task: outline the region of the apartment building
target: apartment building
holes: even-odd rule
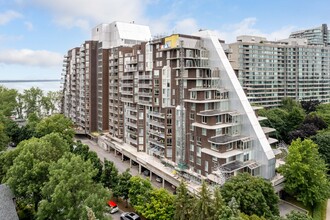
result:
[[[318,45],[310,45],[307,39],[291,38],[279,41],[267,41],[266,38],[254,36],[239,36],[236,43],[229,44],[228,57],[233,68],[251,104],[261,105],[265,107],[270,107],[279,106],[283,97],[290,97],[298,101],[307,100],[318,100],[321,102],[330,102],[330,90],[329,86],[330,72],[330,47]]]
[[[317,45],[330,46],[330,32],[328,29],[327,24],[323,24],[319,27],[313,28],[297,31],[290,34],[289,38],[300,38],[307,39],[309,45]]]
[[[229,176],[234,175],[238,172],[247,171],[254,175],[260,175],[269,179],[274,176],[275,159],[270,144],[277,142],[264,134],[274,130],[260,127],[255,113],[249,104],[221,47],[219,40],[213,36],[206,33],[206,37],[182,35],[174,35],[164,38],[156,39],[130,47],[118,47],[110,49],[109,120],[109,131],[106,135],[109,141],[109,145],[119,148],[124,145],[134,147],[137,152],[144,152],[159,159],[183,165],[180,169],[189,178],[196,181],[201,180],[202,176],[215,180],[220,168]]]
[[[151,38],[149,27],[132,23],[115,22],[108,24],[101,24],[92,29],[92,40],[84,42],[80,47],[74,48],[68,51],[64,58],[63,69],[63,101],[62,110],[64,114],[72,119],[80,133],[90,134],[97,131],[103,132],[109,130],[109,75],[109,58],[110,48],[122,46],[131,46],[140,42],[145,42]]]
[[[113,148],[122,153],[127,151],[127,156],[132,156],[137,161],[144,161],[138,155],[146,155],[173,166],[173,171],[177,171],[189,180],[200,183],[202,179],[207,179],[212,182],[221,183],[224,179],[243,171],[269,179],[273,178],[275,174],[275,156],[270,145],[278,141],[267,136],[273,129],[260,127],[258,120],[263,120],[251,106],[223,50],[219,39],[210,32],[206,31],[199,32],[195,36],[178,34],[144,41],[128,39],[121,45],[115,44],[110,45],[110,41],[102,32],[105,26],[100,26],[95,39],[95,64],[95,79],[91,81],[92,75],[81,74],[76,78],[71,77],[72,73],[71,69],[65,71],[67,83],[64,87],[65,100],[64,98],[65,114],[72,119],[72,114],[75,110],[70,103],[75,93],[69,87],[75,82],[79,82],[79,94],[83,94],[95,85],[94,101],[90,100],[88,105],[78,101],[76,109],[80,110],[78,117],[82,115],[83,109],[87,112],[96,111],[96,117],[90,118],[98,129],[103,131],[106,148]],[[108,105],[108,130],[103,125],[104,121],[98,114],[106,111],[105,105]],[[108,42],[109,48],[105,48],[97,39],[102,39]],[[155,163],[140,162],[147,166],[156,166]],[[79,48],[79,59],[80,66],[82,59],[81,48]],[[67,60],[72,60],[72,52],[69,51]],[[89,133],[93,130],[90,125],[85,131]],[[109,64],[104,63],[107,55]],[[108,95],[108,104],[104,100]],[[93,123],[89,121],[85,128]],[[80,120],[74,122],[79,126]]]

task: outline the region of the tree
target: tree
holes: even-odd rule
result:
[[[194,208],[195,202],[194,197],[190,196],[187,188],[185,183],[182,181],[181,180],[180,184],[176,190],[177,193],[175,201],[175,206],[174,219],[177,220],[187,220],[192,219]]]
[[[147,203],[150,199],[150,193],[152,189],[152,187],[151,183],[148,179],[144,179],[139,176],[132,176],[130,179],[130,183],[129,194],[130,204],[134,207],[143,205]]]
[[[174,209],[174,196],[170,194],[169,193],[168,191],[163,188],[159,189],[155,189],[151,190],[150,195],[150,201],[144,205],[138,206],[137,207],[139,211],[142,215],[148,219],[153,219],[164,220],[173,219],[175,207]]]
[[[104,159],[104,169],[103,169],[101,177],[101,181],[104,187],[106,187],[110,189],[112,189],[117,185],[118,181],[118,170],[115,165],[112,161],[107,161],[109,160]]]
[[[287,120],[288,120],[287,123],[288,131],[292,131],[299,127],[302,123],[305,117],[305,114],[302,108],[298,107],[294,106],[296,107],[291,107],[291,110],[288,115]]]
[[[90,161],[84,161],[80,156],[69,153],[65,153],[67,154],[49,167],[49,180],[42,189],[43,200],[40,202],[37,214],[37,219],[87,219],[87,213],[86,206],[90,207],[94,213],[97,219],[104,219],[104,214],[106,201],[111,197],[110,192],[104,188],[101,184],[95,183],[93,179],[97,172],[93,167]]]
[[[5,150],[6,149],[10,139],[9,138],[6,133],[5,130],[5,129],[4,125],[0,122],[0,152]]]
[[[286,215],[286,219],[289,220],[313,220],[313,218],[305,214],[300,212],[293,211],[291,212],[290,213]]]
[[[276,216],[279,215],[278,204],[279,197],[275,193],[272,185],[268,182],[259,177],[254,177],[247,173],[241,173],[233,177],[226,181],[221,190],[221,193],[224,199],[227,203],[231,201],[233,197],[236,199],[239,206],[239,210],[244,213],[248,215],[252,215],[254,214],[260,216],[270,217],[274,215]]]
[[[114,187],[113,191],[114,197],[122,197],[126,202],[126,206],[128,206],[128,201],[127,201],[129,197],[128,198],[130,186],[130,181],[129,181],[132,176],[131,175],[128,168],[127,170],[126,170],[126,171],[119,175],[118,180],[118,184]]]
[[[73,124],[72,121],[61,114],[54,114],[54,115],[44,118],[37,124],[36,128],[36,132],[39,137],[54,132],[61,134],[71,145],[75,132],[73,128]]]
[[[24,90],[22,97],[23,98],[24,108],[26,115],[29,115],[31,113],[36,113],[39,117],[41,113],[41,101],[43,96],[43,92],[42,90],[38,88],[32,87],[32,88]]]
[[[314,124],[302,124],[298,129],[290,132],[288,136],[288,139],[290,143],[294,140],[298,139],[299,138],[303,140],[303,139],[308,138],[316,134],[318,129]]]
[[[11,116],[13,113],[17,104],[16,99],[16,98],[18,95],[18,94],[17,90],[13,89],[9,89],[5,87],[0,85],[0,104],[1,102],[0,109],[0,115],[9,116]]]
[[[312,124],[318,129],[316,130],[321,130],[327,128],[328,126],[324,120],[316,114],[310,113],[312,114],[307,115],[304,120],[303,123],[304,124]]]
[[[328,166],[330,165],[330,132],[321,132],[317,134],[311,139],[315,142],[314,143],[318,145],[318,151],[320,155],[325,161]]]
[[[195,218],[198,219],[203,219],[207,220],[208,219],[212,219],[213,213],[212,206],[212,202],[211,193],[205,181],[203,181],[201,188],[198,194],[198,198],[199,198],[197,201],[195,211]]]
[[[317,203],[322,201],[328,198],[329,194],[329,182],[327,178],[326,171],[327,171],[325,163],[321,158],[317,150],[317,145],[313,141],[309,139],[305,139],[304,142],[299,139],[292,142],[289,148],[288,156],[286,158],[286,163],[279,168],[279,172],[285,177],[285,191],[294,196],[305,205],[311,205],[312,207]]]
[[[18,144],[20,141],[19,137],[20,137],[21,130],[17,123],[11,119],[7,117],[1,117],[0,115],[0,124],[3,124],[4,128],[4,130],[9,139],[9,141],[14,142],[16,144]]]
[[[319,100],[310,100],[308,101],[301,101],[301,105],[304,110],[306,113],[307,114],[311,113],[312,112],[316,111],[317,106],[321,103],[320,102]]]
[[[39,139],[33,138],[23,143],[24,147],[20,150],[19,154],[14,160],[13,164],[6,173],[4,180],[10,186],[17,198],[25,202],[25,204],[32,204],[36,211],[37,210],[39,201],[42,199],[41,192],[41,188],[48,180],[48,169],[51,163],[58,160],[63,154],[69,150],[67,143],[57,134],[50,134]]]
[[[330,103],[325,104],[323,103],[319,105],[318,105],[316,109],[316,114],[322,118],[326,123],[328,125],[330,125]]]
[[[278,108],[273,108],[275,109],[263,110],[263,109],[259,111],[259,115],[267,117],[268,120],[262,121],[261,120],[261,125],[264,126],[272,127],[272,128],[276,129],[275,134],[276,138],[280,139],[284,139],[289,131],[287,126],[288,116],[288,112],[285,111],[285,110]]]
[[[300,103],[296,101],[290,97],[286,97],[282,99],[282,109],[287,110],[285,111],[290,112],[295,108],[301,108]]]

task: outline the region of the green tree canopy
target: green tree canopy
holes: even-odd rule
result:
[[[315,135],[312,139],[318,146],[318,151],[320,155],[325,161],[329,168],[330,162],[330,132],[328,131],[325,132],[321,132]]]
[[[144,179],[139,176],[133,176],[130,178],[130,182],[129,195],[130,203],[133,207],[138,206],[142,206],[148,202],[150,198],[150,193],[152,189],[152,187],[151,183],[148,179]]]
[[[313,218],[303,213],[299,212],[296,212],[294,211],[286,215],[286,219],[289,220],[313,220]]]
[[[274,108],[274,109],[265,110],[263,109],[259,111],[260,116],[264,116],[267,117],[268,120],[261,121],[261,125],[271,127],[276,129],[276,133],[275,134],[277,139],[284,139],[289,131],[288,128],[287,124],[288,118],[288,112],[282,109],[278,108]]]
[[[203,219],[207,220],[208,219],[212,219],[213,214],[212,203],[213,203],[211,193],[205,181],[203,181],[201,188],[197,196],[198,198],[197,202],[196,203],[195,211],[194,213],[195,219]]]
[[[74,136],[75,132],[73,128],[73,124],[72,121],[61,114],[54,114],[54,115],[44,118],[37,124],[36,128],[36,132],[38,136],[43,136],[50,133],[55,132],[60,134],[69,142],[67,143],[71,143]]]
[[[11,116],[15,110],[15,109],[17,105],[16,98],[18,95],[18,94],[17,90],[13,89],[9,89],[5,87],[0,85],[0,104],[1,102],[0,109],[0,115],[9,116]]]
[[[137,206],[137,211],[142,214],[142,215],[148,219],[153,219],[164,220],[173,219],[175,207],[174,209],[174,196],[172,195],[167,191],[163,188],[160,189],[155,189],[151,190],[150,195],[150,201],[147,203],[143,205],[139,206]]]
[[[48,180],[48,169],[51,163],[58,160],[63,154],[69,150],[69,148],[65,140],[57,134],[49,134],[39,139],[35,138],[22,142],[25,147],[20,146],[19,153],[6,173],[5,182],[10,186],[17,198],[25,202],[25,204],[32,204],[36,210],[37,209],[37,205],[41,198],[41,188]]]
[[[177,193],[175,201],[175,206],[174,219],[177,220],[188,220],[192,219],[194,211],[194,209],[196,201],[195,197],[193,197],[190,195],[186,185],[185,182],[181,181],[179,186],[177,187],[176,191]]]
[[[317,146],[313,141],[309,139],[305,139],[304,142],[299,139],[292,142],[289,148],[288,156],[286,158],[286,163],[279,168],[279,172],[285,177],[285,191],[296,197],[300,201],[304,204],[313,206],[317,203],[322,201],[328,198],[330,194],[329,189],[329,182],[327,178],[326,171],[327,171],[325,162],[323,161],[318,153]]]
[[[104,187],[106,187],[110,189],[113,189],[118,183],[118,170],[115,165],[112,161],[107,161],[109,160],[104,159],[104,169],[103,169],[101,177],[101,181]]]
[[[319,105],[318,105],[316,109],[316,111],[317,115],[321,117],[326,123],[328,125],[330,125],[330,103],[323,103]]]
[[[274,215],[276,216],[279,215],[278,204],[279,199],[270,183],[266,181],[259,177],[254,177],[247,173],[241,173],[236,176],[232,177],[227,181],[226,181],[221,190],[221,193],[224,199],[227,203],[231,201],[232,197],[236,199],[239,206],[239,210],[244,213],[248,215],[252,215],[254,214],[260,216],[270,217]]]
[[[94,169],[90,161],[84,161],[80,156],[68,153],[56,163],[52,164],[49,169],[49,181],[43,186],[42,193],[44,199],[40,202],[37,217],[39,219],[87,219],[87,213],[86,206],[92,209],[97,219],[104,219],[104,214],[107,200],[111,197],[110,192],[104,188],[101,184],[98,184],[93,181],[93,177],[97,174],[97,170]]]
[[[31,113],[36,113],[39,117],[41,114],[41,101],[43,96],[43,92],[40,88],[32,87],[29,89],[24,90],[22,97],[24,108],[26,115],[28,115]]]
[[[126,206],[128,205],[128,201],[127,201],[129,197],[128,198],[130,186],[130,179],[132,176],[129,171],[129,169],[126,170],[126,171],[120,174],[119,173],[118,180],[118,184],[114,187],[113,191],[114,197],[122,197],[126,202]]]

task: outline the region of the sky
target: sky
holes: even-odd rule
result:
[[[193,34],[200,29],[207,29],[215,31],[219,37],[229,43],[234,42],[237,36],[245,34],[263,36],[270,40],[277,40],[287,38],[292,31],[321,26],[324,22],[330,26],[330,0],[280,0],[274,1],[256,0],[128,0],[0,0],[0,80],[9,79],[60,79],[61,75],[63,56],[69,49],[79,46],[86,40],[91,39],[91,28],[101,23],[110,23],[114,21],[133,22],[150,26],[152,35],[169,35],[175,33]]]

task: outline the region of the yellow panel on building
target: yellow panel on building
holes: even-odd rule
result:
[[[174,48],[178,47],[179,37],[179,35],[177,34],[173,35],[169,36],[171,37],[166,37],[165,40],[165,48]]]

